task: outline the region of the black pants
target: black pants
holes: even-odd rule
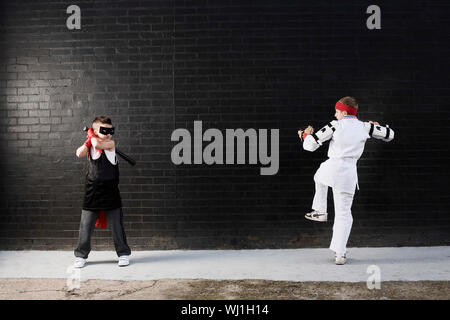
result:
[[[99,215],[99,211],[91,211],[82,209],[78,245],[74,252],[76,257],[87,258],[91,250],[91,236]],[[119,257],[123,255],[130,255],[131,251],[127,243],[126,237],[123,225],[123,217],[122,208],[119,208],[111,210],[104,210],[108,225],[112,230],[114,243],[116,252]]]

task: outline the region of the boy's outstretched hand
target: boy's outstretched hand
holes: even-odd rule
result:
[[[369,120],[369,123],[372,123],[376,125],[380,125],[379,124],[378,122]]]
[[[307,134],[312,134],[314,132],[314,128],[313,127],[309,125],[306,129],[302,130],[298,130],[298,134],[302,142],[303,140],[304,142],[304,138],[305,138]]]

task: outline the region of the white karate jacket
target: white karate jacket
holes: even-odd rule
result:
[[[329,186],[338,191],[354,194],[357,186],[359,190],[357,170],[357,161],[361,156],[363,152],[366,140],[370,137],[366,129],[364,122],[358,120],[356,116],[345,116],[342,120],[330,122],[335,129],[334,132],[327,137],[322,137],[322,139],[315,140],[311,134],[304,139],[303,148],[308,151],[314,151],[321,146],[323,142],[331,139],[328,152],[329,159],[321,164],[314,177],[314,181]]]

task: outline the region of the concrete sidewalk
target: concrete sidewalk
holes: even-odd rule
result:
[[[117,255],[112,251],[91,251],[87,264],[81,271],[81,281],[94,279],[127,281],[134,280],[183,279],[231,280],[254,279],[303,282],[308,281],[356,282],[366,282],[369,276],[368,267],[372,265],[379,266],[381,281],[419,281],[423,280],[450,281],[450,246],[434,247],[367,248],[349,248],[347,254],[349,258],[346,265],[338,266],[334,264],[333,252],[328,249],[275,249],[253,250],[204,250],[136,251],[132,252],[129,267],[117,267]],[[0,251],[0,278],[51,278],[60,279],[69,277],[68,268],[74,261],[73,251]]]

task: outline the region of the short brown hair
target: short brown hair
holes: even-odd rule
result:
[[[104,124],[108,124],[112,125],[112,122],[110,118],[106,116],[98,116],[93,120],[92,124],[96,123],[97,122]]]
[[[358,109],[358,104],[357,100],[353,97],[349,96],[347,96],[342,98],[338,101],[341,103],[354,108],[357,109]]]

